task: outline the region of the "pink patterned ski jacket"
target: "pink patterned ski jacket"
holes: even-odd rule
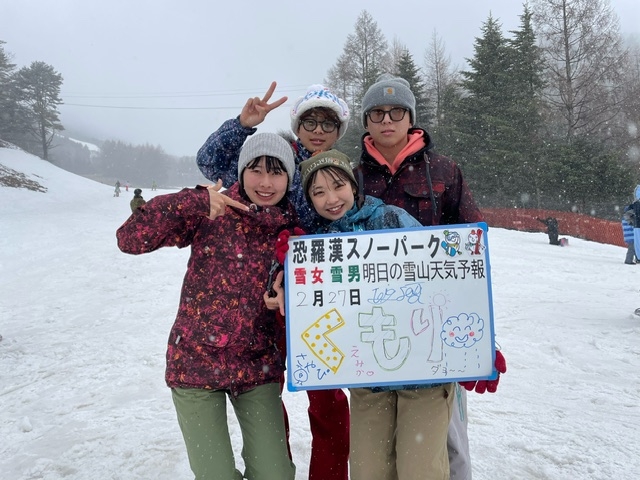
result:
[[[134,212],[117,231],[118,246],[123,252],[136,255],[151,252],[162,247],[192,247],[183,283],[178,313],[168,339],[166,382],[169,387],[227,390],[236,396],[259,385],[278,382],[284,369],[284,358],[276,345],[285,333],[276,321],[275,313],[266,309],[263,299],[278,232],[286,228],[290,229],[297,224],[296,212],[287,200],[285,210],[278,207],[260,208],[245,212],[228,207],[224,215],[213,220],[205,218],[209,211],[209,194],[204,187],[155,197]],[[250,203],[241,197],[237,182],[225,194],[245,204]]]

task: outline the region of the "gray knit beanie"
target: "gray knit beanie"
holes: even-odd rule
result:
[[[384,73],[377,78],[375,83],[369,88],[363,97],[362,102],[362,124],[366,129],[367,123],[367,113],[372,109],[378,106],[387,105],[395,105],[404,107],[409,109],[412,125],[415,124],[416,115],[415,104],[416,104],[415,97],[410,88],[409,82],[403,78],[394,76],[388,73]]]
[[[249,137],[244,144],[239,155],[238,168],[238,178],[242,179],[242,172],[251,161],[262,156],[271,156],[277,158],[282,162],[283,166],[286,171],[289,178],[289,186],[292,186],[296,167],[295,164],[293,151],[291,145],[282,136],[272,133],[259,133]]]

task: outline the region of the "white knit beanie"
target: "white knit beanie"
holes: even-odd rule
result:
[[[259,133],[249,137],[245,142],[240,152],[238,164],[238,178],[242,178],[242,172],[251,161],[262,156],[271,156],[279,159],[287,173],[289,180],[289,186],[292,186],[296,167],[293,152],[291,145],[282,137],[274,133]]]
[[[362,124],[366,129],[367,123],[367,113],[373,108],[384,105],[396,105],[404,107],[410,111],[411,123],[415,125],[416,119],[416,112],[415,108],[416,102],[413,92],[411,91],[409,82],[403,78],[394,76],[388,73],[384,73],[377,78],[375,83],[367,90],[362,100]]]
[[[319,84],[309,86],[306,94],[298,99],[295,103],[290,112],[291,122],[291,128],[294,134],[297,135],[299,121],[302,115],[307,111],[314,108],[323,107],[333,110],[336,114],[340,122],[338,130],[338,140],[343,137],[347,130],[350,116],[349,109],[345,101],[341,99],[330,91],[327,87]]]

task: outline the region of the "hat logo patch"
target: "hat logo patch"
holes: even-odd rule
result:
[[[393,87],[386,87],[384,90],[384,94],[385,96],[389,95],[390,96],[394,96],[395,94],[395,88]]]

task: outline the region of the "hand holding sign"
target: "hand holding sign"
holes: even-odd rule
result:
[[[264,293],[263,297],[265,304],[269,310],[279,310],[280,314],[284,316],[285,314],[284,291],[282,284],[284,273],[281,269],[277,274],[273,283],[272,287],[273,295],[268,291]]]
[[[498,372],[498,377],[494,380],[485,380],[461,382],[459,384],[469,391],[474,390],[481,395],[487,391],[490,393],[496,393],[501,374],[506,373],[506,361],[500,350],[496,350],[495,367]]]
[[[281,231],[277,238],[275,246],[276,250],[276,258],[281,265],[284,265],[285,258],[289,247],[288,242],[291,235],[290,231],[286,229]],[[293,234],[295,236],[300,236],[305,234],[304,230],[298,227],[294,227]]]

